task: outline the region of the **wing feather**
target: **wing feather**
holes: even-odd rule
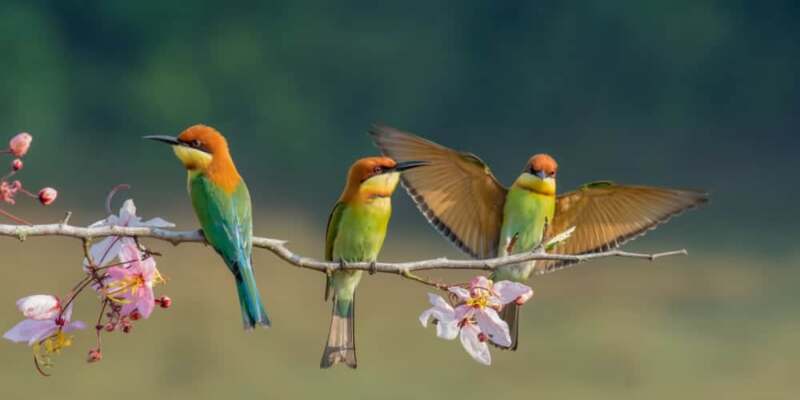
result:
[[[385,126],[374,126],[370,132],[376,144],[384,154],[398,161],[428,161],[428,165],[406,171],[401,175],[401,182],[421,212],[434,227],[457,247],[473,257],[486,258],[495,256],[502,222],[503,208],[507,191],[497,180],[486,165],[473,154],[458,152],[409,133]]]
[[[575,225],[576,229],[568,240],[554,249],[555,253],[570,254],[583,254],[610,250],[642,235],[687,210],[708,202],[708,194],[700,191],[659,188],[654,187],[617,185],[609,182],[600,182],[586,185],[575,191],[558,196],[554,221],[549,227],[547,237],[551,237]],[[566,261],[537,262],[536,273],[542,274],[566,267],[575,263]]]

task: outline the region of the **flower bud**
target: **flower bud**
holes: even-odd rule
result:
[[[102,352],[98,349],[90,349],[87,358],[87,362],[92,363],[102,360]]]
[[[50,295],[33,295],[19,299],[16,303],[18,309],[26,318],[36,320],[42,320],[53,319],[60,313],[61,309],[60,301],[57,297]]]
[[[23,167],[23,163],[20,159],[16,158],[18,159],[14,159],[11,164],[12,170],[16,172],[17,171],[21,170]]]
[[[24,132],[16,135],[10,140],[9,145],[9,149],[13,155],[17,157],[21,157],[25,155],[29,148],[33,137],[29,134]]]
[[[141,319],[142,315],[141,314],[138,310],[134,310],[136,311],[131,312],[129,316],[129,317],[132,321],[136,321],[140,319]]]
[[[112,332],[115,330],[116,326],[115,324],[109,322],[104,326],[104,330],[107,332]]]
[[[38,194],[39,201],[46,206],[52,204],[56,200],[57,196],[57,191],[52,188],[47,187],[40,190]]]
[[[172,305],[172,301],[170,297],[166,296],[159,297],[161,298],[156,299],[156,303],[162,308],[166,309],[171,307],[170,306]]]

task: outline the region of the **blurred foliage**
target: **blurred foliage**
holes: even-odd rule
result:
[[[314,370],[327,322],[327,308],[309,274],[276,265],[259,276],[279,325],[272,332],[241,335],[230,298],[215,299],[207,290],[232,295],[215,280],[191,280],[192,274],[225,274],[211,254],[194,246],[168,253],[169,262],[176,264],[178,303],[170,318],[157,317],[138,337],[116,343],[120,356],[86,369],[70,354],[55,379],[43,382],[13,361],[0,365],[0,398],[36,385],[39,394],[58,392],[62,398],[85,397],[88,386],[122,399],[139,392],[155,397],[216,398],[231,391],[244,395],[419,398],[457,392],[482,397],[499,387],[513,394],[602,398],[708,397],[735,393],[742,397],[789,392],[786,371],[797,370],[796,301],[781,273],[797,279],[794,232],[800,213],[795,205],[800,95],[800,5],[795,1],[632,1],[308,2],[28,1],[6,0],[0,4],[0,137],[27,130],[36,137],[22,176],[33,187],[52,185],[62,192],[58,204],[48,209],[22,209],[21,214],[51,221],[70,208],[77,223],[99,219],[108,188],[126,181],[145,216],[161,215],[193,227],[181,170],[167,149],[139,139],[144,134],[176,134],[193,123],[208,123],[225,133],[260,212],[256,232],[290,240],[319,257],[325,218],[342,187],[345,170],[356,157],[376,153],[365,131],[377,120],[480,155],[507,184],[533,152],[551,152],[560,163],[560,190],[597,179],[711,190],[713,205],[666,226],[633,248],[689,247],[692,257],[659,267],[589,268],[543,280],[542,295],[526,314],[526,344],[521,354],[498,353],[499,364],[489,371],[472,364],[454,343],[440,343],[413,325],[425,297],[390,277],[370,279],[360,301],[361,370],[324,373]],[[29,292],[31,279],[48,277],[41,290],[59,290],[61,262],[33,250],[61,242],[54,239],[25,244],[2,241],[2,251],[26,270],[0,284],[3,305]],[[396,260],[419,255],[457,255],[421,219],[405,195],[398,194],[388,253]],[[24,360],[27,349],[2,344],[5,360]],[[384,284],[412,305],[385,297],[374,282]],[[379,313],[383,303],[396,304],[397,319]],[[303,224],[276,224],[276,215],[291,216]],[[133,382],[111,382],[112,372],[125,373]],[[15,320],[11,309],[0,313],[4,326]],[[77,249],[64,249],[64,257],[80,258]],[[740,293],[717,298],[712,289]],[[651,293],[652,284],[671,288]],[[292,277],[276,281],[277,272]]]

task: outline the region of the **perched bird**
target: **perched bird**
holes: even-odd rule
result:
[[[328,218],[326,236],[325,259],[345,264],[349,262],[375,262],[385,239],[391,212],[391,196],[399,181],[399,173],[425,164],[414,161],[398,163],[388,157],[370,157],[357,160],[349,170],[345,187]],[[354,302],[355,290],[361,278],[363,271],[350,270],[334,271],[327,282],[326,291],[326,299],[331,292],[333,299],[331,322],[327,343],[322,356],[320,367],[327,368],[341,362],[352,368],[356,368],[356,359],[354,329]]]
[[[188,171],[188,189],[194,211],[200,223],[205,239],[222,258],[232,273],[235,279],[245,329],[251,329],[258,325],[270,327],[270,321],[261,302],[251,262],[252,244],[252,222],[250,197],[246,184],[239,174],[231,157],[226,139],[214,128],[203,125],[193,125],[176,137],[156,135],[144,138],[166,143],[172,146],[174,153]]]
[[[402,183],[420,210],[431,224],[460,249],[475,258],[489,258],[533,250],[544,240],[574,227],[571,237],[556,247],[555,252],[567,254],[582,254],[609,250],[638,237],[680,213],[708,201],[708,195],[700,191],[621,185],[606,181],[589,183],[572,192],[556,196],[557,163],[550,155],[540,154],[532,156],[510,188],[504,187],[477,156],[452,150],[417,136],[384,126],[375,126],[370,132],[376,144],[384,154],[400,162],[411,159],[429,163],[426,167],[403,175]],[[494,272],[491,279],[525,282],[532,273],[541,274],[573,264],[567,261],[536,261],[500,267]],[[512,304],[504,308],[501,316],[508,323],[512,338],[510,349],[516,350],[518,342],[518,306]]]

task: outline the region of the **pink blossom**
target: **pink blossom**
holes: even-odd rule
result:
[[[15,204],[15,200],[14,198],[21,188],[21,182],[17,180],[10,183],[6,181],[0,182],[0,200],[10,204]]]
[[[40,190],[38,194],[38,198],[41,203],[46,206],[52,204],[56,199],[58,194],[56,190],[49,187],[47,187]]]
[[[132,199],[128,199],[123,204],[118,215],[110,215],[106,218],[96,222],[88,227],[93,228],[111,226],[136,227],[163,228],[171,228],[175,226],[174,224],[158,217],[143,222],[136,214],[136,208]],[[133,244],[134,240],[129,237],[109,236],[91,246],[90,250],[90,254],[94,263],[98,266],[102,266],[114,260],[118,255],[122,246]],[[87,260],[84,260],[84,265],[88,265]]]
[[[12,170],[16,172],[17,171],[21,170],[23,167],[23,162],[18,158],[16,159],[14,159],[11,164]]]
[[[55,296],[41,294],[43,295],[33,295],[21,298],[16,303],[18,309],[26,318],[34,320],[42,320],[53,319],[57,317],[61,310],[60,300]]]
[[[50,318],[44,319],[26,319],[20,322],[3,335],[4,338],[13,342],[26,342],[30,346],[50,338],[55,337],[62,333],[66,333],[80,329],[85,329],[85,324],[80,321],[71,322],[72,306],[70,306],[60,315],[57,313]]]
[[[451,340],[459,336],[463,347],[474,360],[486,365],[491,365],[491,356],[486,341],[489,340],[500,346],[511,346],[511,341],[508,324],[499,317],[498,312],[504,305],[514,302],[521,305],[532,296],[533,290],[523,284],[507,281],[502,281],[495,284],[481,275],[471,280],[468,288],[452,287],[448,290],[455,295],[458,300],[458,305],[454,308],[440,296],[429,293],[429,300],[432,307],[422,313],[419,318],[423,326],[427,326],[428,321],[432,318],[436,321],[438,337]]]
[[[122,265],[109,268],[106,274],[107,282],[102,290],[110,300],[122,305],[120,313],[123,316],[129,316],[136,319],[139,317],[148,318],[155,306],[155,300],[153,290],[153,285],[164,281],[156,268],[156,264],[153,257],[142,258],[141,253],[135,243],[127,243],[122,245],[118,257]]]
[[[22,132],[14,136],[9,142],[9,149],[12,154],[16,157],[23,157],[27,152],[30,146],[32,140],[32,136],[26,132]]]

